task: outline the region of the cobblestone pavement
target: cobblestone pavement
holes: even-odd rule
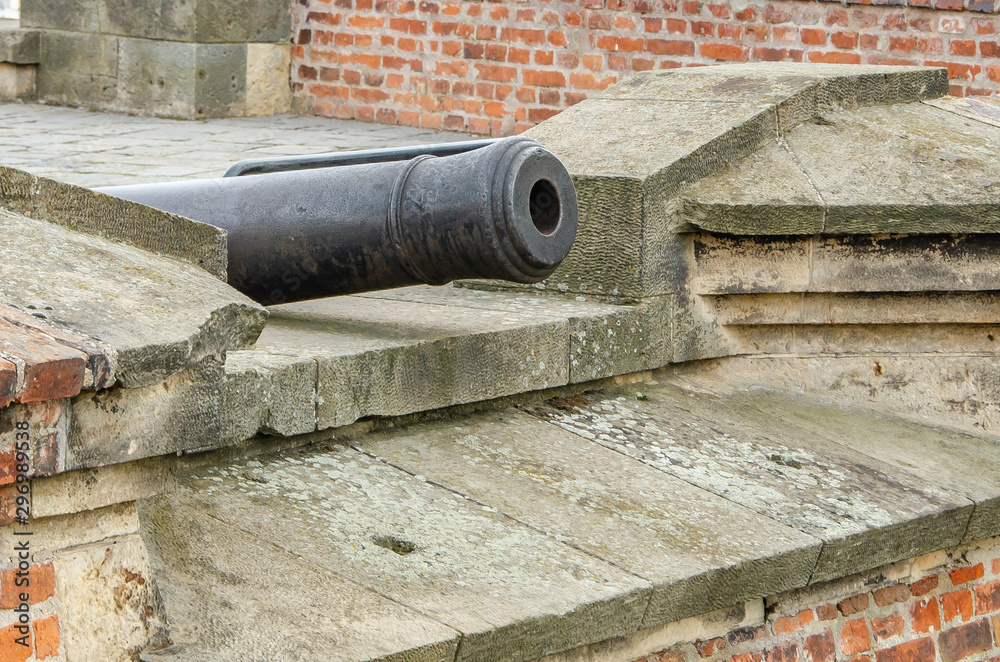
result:
[[[118,115],[77,109],[28,104],[0,104],[0,164],[84,186],[93,186],[167,181],[188,177],[220,177],[228,166],[243,159],[406,145],[469,139],[463,134],[441,133],[413,128],[288,115],[273,117],[191,121]]]

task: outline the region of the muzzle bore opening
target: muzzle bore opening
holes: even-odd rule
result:
[[[531,219],[537,230],[544,235],[551,235],[557,230],[561,217],[561,206],[555,186],[547,180],[541,179],[534,184],[529,195],[529,206]]]

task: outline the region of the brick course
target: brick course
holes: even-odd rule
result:
[[[680,643],[635,662],[856,662],[1000,662],[1000,537],[973,545],[971,552],[984,562],[968,564],[962,549],[929,555],[896,566],[795,591],[785,596],[770,596],[765,602],[774,606],[767,614],[763,625],[742,626],[715,640],[710,650],[700,642]]]
[[[294,0],[295,29],[292,74],[295,108],[301,113],[496,135],[520,132],[634,72],[727,62],[762,61],[928,65],[948,67],[953,95],[989,95],[1000,87],[1000,24],[994,0],[845,0],[843,4],[802,0],[751,1],[643,0],[524,0],[519,2],[411,0]]]

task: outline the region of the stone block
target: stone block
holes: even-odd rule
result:
[[[0,63],[6,63],[22,65],[39,64],[41,55],[40,42],[40,32],[36,30],[22,29],[0,29]]]
[[[0,62],[0,101],[29,100],[35,97],[36,91],[36,69],[34,65],[19,65],[6,62]]]
[[[811,245],[809,238],[779,237],[739,237],[699,234],[692,237],[691,291],[695,294],[741,294],[806,291],[810,285]]]
[[[223,444],[235,444],[254,436],[259,432],[288,436],[313,432],[317,426],[317,360],[294,353],[290,355],[258,350],[245,350],[228,353],[225,367],[225,380],[222,416]]]
[[[140,388],[118,389],[80,395],[71,403],[73,412],[68,444],[66,470],[90,468],[173,453],[184,450],[217,447],[222,434],[223,372],[221,364],[211,358],[193,367],[173,375],[160,383]]]
[[[100,12],[101,0],[25,0],[20,8],[20,26],[26,28],[44,28],[48,30],[56,30],[95,34],[100,32]]]
[[[288,42],[291,36],[292,24],[291,14],[287,0],[257,0],[235,3],[230,0],[196,0],[196,25],[195,40],[204,43],[213,43]]]
[[[246,80],[246,116],[267,116],[291,112],[291,90],[290,86],[291,54],[291,44],[247,43]]]
[[[244,115],[246,102],[247,48],[245,44],[206,44],[121,38],[119,42],[120,57],[117,102],[118,107],[133,112],[194,119]]]
[[[118,84],[119,41],[116,37],[87,32],[69,32],[54,30],[45,30],[41,38],[41,63],[37,73],[37,92],[40,100],[71,105],[84,105],[110,109],[118,98]],[[75,4],[75,0],[71,0],[67,5]]]

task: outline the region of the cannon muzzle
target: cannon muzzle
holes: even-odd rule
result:
[[[534,140],[518,137],[499,140],[474,151],[443,157],[423,155],[407,160],[156,184],[98,188],[100,192],[177,214],[227,230],[230,284],[265,305],[419,284],[441,285],[462,278],[487,278],[534,284],[550,275],[569,252],[575,238],[578,214],[576,193],[570,175],[559,160]]]

